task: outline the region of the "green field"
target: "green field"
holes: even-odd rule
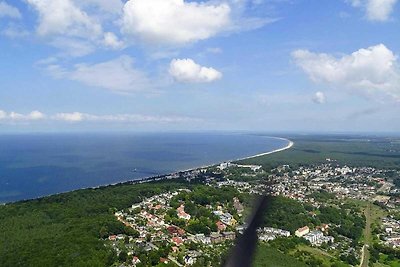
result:
[[[299,261],[295,258],[289,255],[285,254],[284,254],[273,248],[272,248],[265,244],[261,244],[258,248],[254,262],[254,267],[290,267],[294,266],[298,267],[307,266],[306,264]]]

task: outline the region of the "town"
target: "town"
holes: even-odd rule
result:
[[[258,195],[267,194],[287,203],[289,207],[295,207],[297,211],[283,215],[274,210],[267,214],[264,224],[258,231],[259,242],[276,248],[282,252],[292,254],[310,265],[324,266],[325,262],[311,253],[317,251],[338,260],[335,264],[346,266],[360,264],[364,259],[364,249],[369,244],[366,236],[361,240],[366,228],[373,228],[371,240],[377,243],[381,252],[388,249],[395,254],[400,245],[400,198],[392,178],[399,176],[399,172],[392,170],[381,170],[369,167],[357,167],[341,166],[332,159],[326,159],[326,163],[294,168],[288,165],[282,165],[266,173],[259,165],[240,165],[228,162],[216,166],[168,175],[164,179],[180,179],[187,182],[182,184],[182,188],[145,198],[141,202],[114,213],[116,219],[132,230],[131,235],[115,233],[106,237],[106,245],[115,251],[118,256],[115,266],[154,266],[160,264],[164,266],[219,266],[234,243],[235,238],[242,233],[246,227],[246,217],[251,209],[251,201]],[[366,203],[383,212],[374,225],[366,221]],[[301,216],[299,220],[291,221],[289,216]],[[372,252],[370,260],[379,260],[373,257]],[[295,246],[287,246],[294,242]]]

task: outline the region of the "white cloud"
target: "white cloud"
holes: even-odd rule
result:
[[[65,121],[70,122],[81,122],[85,121],[90,122],[119,122],[142,123],[178,123],[200,121],[196,118],[177,116],[157,116],[137,114],[128,114],[106,115],[96,115],[84,113],[76,112],[72,113],[58,113],[51,117],[55,120]]]
[[[174,48],[198,41],[207,39],[222,33],[226,34],[246,30],[251,30],[276,20],[267,18],[249,17],[250,11],[255,4],[248,0],[207,0],[202,2],[187,0],[89,0],[82,1],[77,0],[24,0],[38,12],[36,32],[42,39],[63,52],[61,56],[70,56],[77,57],[86,55],[94,52],[100,48],[120,49],[143,42],[155,45],[152,47]],[[15,32],[7,35],[15,35]]]
[[[84,114],[79,112],[74,112],[72,113],[58,113],[52,117],[53,119],[58,120],[72,122],[79,122],[83,120],[84,118]]]
[[[47,66],[47,70],[56,78],[64,78],[80,82],[89,86],[91,86],[108,89],[114,91],[128,93],[142,91],[150,88],[150,83],[146,75],[142,72],[134,68],[132,58],[128,56],[122,56],[116,59],[96,64],[86,64],[84,63],[75,65],[72,69],[66,69],[56,64],[51,64]]]
[[[41,113],[41,112],[36,110],[31,112],[27,114],[23,114],[15,112],[6,113],[8,112],[1,110],[0,111],[0,121],[8,121],[12,122],[23,121],[33,121],[42,120],[46,118],[45,114]]]
[[[39,34],[43,36],[48,35],[52,35],[75,36],[87,38],[93,38],[101,35],[102,31],[101,25],[88,15],[88,14],[77,7],[72,0],[25,0],[30,4],[39,12],[39,24],[37,30]]]
[[[113,49],[121,49],[125,47],[125,46],[124,42],[119,40],[118,38],[114,33],[110,32],[106,32],[104,35],[104,42],[105,46],[109,47]]]
[[[45,37],[49,44],[61,50],[63,56],[81,57],[94,52],[99,48],[104,48],[121,49],[125,47],[124,42],[117,37],[116,34],[110,31],[106,32],[103,31],[103,23],[107,26],[111,23],[115,26],[115,22],[122,14],[123,3],[119,0],[88,0],[84,1],[72,0],[26,0],[37,11],[39,16],[36,31],[39,36]]]
[[[347,0],[347,2],[349,2],[355,7],[361,8],[365,10],[367,19],[371,20],[372,21],[386,21],[389,19],[392,12],[398,0]]]
[[[211,82],[222,78],[222,73],[213,68],[200,66],[191,59],[175,59],[171,61],[169,71],[170,75],[178,82]]]
[[[183,44],[206,39],[211,37],[225,30],[230,23],[230,16],[231,9],[228,4],[224,3],[219,4],[210,2],[186,2],[183,0],[129,0],[125,5],[123,10],[122,29],[125,34],[133,35],[145,41],[160,44]]]
[[[365,49],[361,49],[349,55],[345,55],[338,57],[328,54],[321,54],[313,53],[307,50],[298,50],[293,52],[292,56],[298,66],[309,76],[312,81],[326,83],[333,86],[350,88],[370,94],[377,93],[384,93],[400,100],[400,71],[397,65],[397,56],[383,44],[379,44]]]
[[[319,91],[317,92],[316,92],[312,99],[313,102],[317,104],[322,104],[326,103],[326,98],[324,93]]]
[[[0,122],[17,123],[21,122],[22,123],[38,121],[58,121],[74,123],[85,122],[101,122],[116,123],[120,122],[133,123],[175,123],[196,122],[201,121],[201,119],[183,116],[160,116],[137,114],[127,114],[105,115],[96,115],[85,113],[78,112],[64,113],[57,113],[53,115],[47,115],[35,110],[29,113],[25,114],[14,112],[7,112],[0,109]]]
[[[13,18],[15,19],[19,19],[22,17],[20,11],[15,7],[10,5],[3,1],[0,1],[0,18],[5,17]]]

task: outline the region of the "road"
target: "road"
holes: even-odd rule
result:
[[[372,208],[372,204],[368,203],[366,208],[365,208],[364,212],[366,219],[366,225],[364,231],[364,245],[362,249],[362,255],[361,260],[360,267],[368,267],[369,259],[370,254],[368,249],[371,244],[372,237],[371,234],[371,226],[372,220],[371,216]]]

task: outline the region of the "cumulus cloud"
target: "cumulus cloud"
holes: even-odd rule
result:
[[[149,80],[145,74],[139,70],[135,69],[133,65],[133,59],[128,56],[122,56],[118,58],[108,61],[95,64],[88,64],[84,63],[75,65],[72,69],[66,69],[59,65],[55,64],[50,64],[46,66],[47,70],[56,78],[62,78],[80,82],[86,85],[96,87],[108,89],[114,91],[128,93],[142,91],[150,88],[150,84]]]
[[[93,38],[100,35],[102,33],[102,29],[101,25],[86,13],[77,7],[72,0],[25,0],[30,4],[39,12],[39,24],[36,31],[42,36],[55,34],[59,35],[68,36],[89,37]]]
[[[95,51],[99,48],[121,49],[142,42],[159,47],[177,47],[198,41],[207,39],[222,33],[226,34],[239,31],[250,30],[261,27],[268,23],[275,21],[275,19],[252,17],[250,11],[255,4],[249,0],[208,0],[203,2],[186,0],[89,0],[82,1],[75,0],[24,0],[37,11],[38,15],[36,33],[45,41],[65,52],[65,55],[77,57],[86,55]],[[67,41],[68,45],[63,45],[59,40]]]
[[[361,8],[365,10],[367,19],[371,20],[372,21],[386,21],[389,19],[392,12],[398,0],[346,0],[349,2],[355,7]]]
[[[13,18],[15,19],[19,19],[22,17],[20,11],[15,7],[10,5],[3,1],[0,1],[0,18],[5,17]]]
[[[312,99],[313,102],[317,104],[322,104],[326,103],[326,98],[324,93],[319,91],[317,92],[316,92]]]
[[[116,49],[120,49],[124,47],[124,42],[119,39],[113,32],[104,32],[102,24],[113,22],[122,12],[123,3],[119,0],[89,0],[85,1],[69,0],[26,0],[38,13],[39,17],[36,29],[37,34],[45,39],[51,45],[63,51],[64,55],[76,57],[84,56],[93,52],[100,47]]]
[[[41,120],[46,118],[45,114],[41,113],[41,112],[36,110],[26,114],[23,114],[15,112],[11,112],[7,113],[6,111],[0,110],[0,121],[9,121],[13,122],[20,121],[36,121]]]
[[[383,93],[391,96],[400,101],[400,72],[397,62],[397,56],[383,44],[378,45],[359,50],[349,55],[345,55],[338,57],[328,54],[321,53],[321,54],[311,52],[307,50],[298,50],[293,52],[292,56],[295,62],[309,77],[312,81],[326,83],[333,86],[355,89],[369,94],[378,93]]]
[[[169,71],[170,75],[178,82],[196,83],[209,82],[215,81],[222,78],[222,73],[213,68],[209,67],[203,67],[196,63],[191,59],[175,59],[171,61]]]
[[[230,23],[230,15],[231,9],[229,5],[225,3],[217,4],[211,1],[198,3],[196,2],[186,2],[183,0],[128,0],[123,9],[122,29],[125,34],[133,35],[145,41],[166,44],[183,44],[206,39],[211,37],[224,30]]]

